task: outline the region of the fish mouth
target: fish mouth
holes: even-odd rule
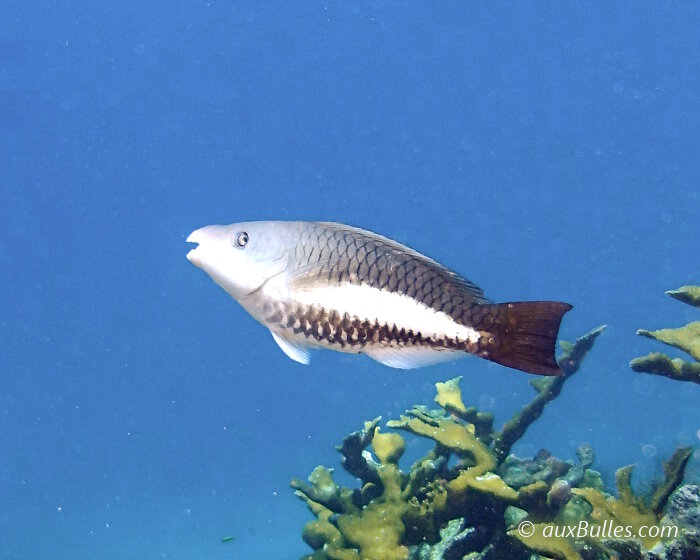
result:
[[[187,243],[190,243],[196,246],[187,253],[186,257],[189,261],[196,265],[197,265],[197,253],[200,248],[200,243],[203,241],[202,236],[202,230],[205,228],[201,228],[196,230],[189,235],[186,240]]]

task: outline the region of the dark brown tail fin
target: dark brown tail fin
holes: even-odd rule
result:
[[[562,371],[556,361],[554,353],[559,327],[564,314],[572,308],[568,303],[541,301],[539,302],[517,302],[497,304],[491,304],[494,320],[493,341],[483,357],[500,364],[534,374],[547,375],[558,375]]]

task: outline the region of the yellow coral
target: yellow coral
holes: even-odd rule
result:
[[[396,464],[385,461],[378,467],[378,474],[383,486],[383,491],[380,497],[374,499],[360,510],[338,516],[338,527],[347,542],[359,550],[359,560],[405,560],[408,556],[408,548],[400,544],[405,530],[402,519],[407,506],[401,495],[401,473]],[[387,446],[387,452],[391,453],[391,446]]]
[[[359,560],[405,560],[408,556],[408,548],[399,544],[404,531],[404,527],[398,510],[402,508],[401,504],[373,501],[356,514],[342,515],[338,517],[338,528],[348,542],[359,549]]]
[[[378,426],[375,430],[371,445],[374,452],[381,464],[396,464],[405,450],[405,442],[401,435],[396,433],[389,433],[385,434],[381,433]]]
[[[302,538],[311,548],[316,549],[322,548],[325,545],[335,548],[342,545],[343,539],[338,528],[328,521],[328,518],[317,518],[306,523],[303,528],[302,533]]]
[[[518,497],[518,492],[506,484],[498,475],[491,473],[479,474],[480,469],[476,466],[461,472],[458,477],[448,483],[448,491],[451,497],[460,496],[470,489],[489,494],[499,499],[507,501],[516,501]]]
[[[508,486],[499,476],[490,472],[495,469],[497,464],[495,456],[491,450],[475,436],[475,430],[472,424],[464,424],[451,419],[422,419],[426,417],[414,409],[412,418],[403,415],[400,420],[387,422],[389,427],[400,428],[422,436],[428,437],[462,457],[469,457],[475,464],[461,471],[457,478],[449,482],[447,488],[451,500],[457,501],[463,497],[466,491],[470,489],[480,492],[490,494],[501,500],[513,501],[517,500],[518,495],[516,491]]]
[[[629,365],[636,371],[644,372],[666,376],[670,378],[685,381],[690,381],[700,384],[700,321],[692,322],[681,328],[651,331],[643,329],[638,329],[637,334],[648,337],[677,348],[687,353],[695,359],[695,361],[686,361],[680,358],[673,359],[665,354],[656,352],[632,360]],[[685,286],[677,290],[665,292],[676,299],[700,309],[700,286]]]
[[[437,390],[437,394],[434,401],[443,408],[451,412],[454,411],[460,414],[464,415],[467,411],[461,397],[461,392],[459,388],[461,376],[447,381],[443,383],[439,382],[435,384]]]
[[[602,525],[609,524],[609,531],[615,532],[615,528],[620,528],[616,533],[624,536],[629,533],[634,536],[640,534],[640,527],[649,527],[659,524],[656,515],[634,502],[609,496],[596,489],[590,488],[574,488],[571,492],[584,498],[593,508],[590,517],[595,524]],[[660,538],[645,537],[639,539],[645,547],[649,550],[659,542]]]
[[[697,360],[700,360],[700,321],[692,322],[681,328],[667,328],[654,331],[650,331],[643,329],[638,329],[637,334],[648,337],[685,351]]]
[[[496,465],[495,457],[488,447],[476,438],[474,426],[470,424],[462,424],[450,419],[441,419],[433,420],[429,423],[417,417],[410,418],[402,415],[400,420],[388,421],[387,426],[394,428],[404,429],[418,435],[430,438],[461,456],[470,455],[476,463],[484,467],[483,472],[494,469]]]
[[[525,521],[516,529],[508,531],[507,534],[523,543],[526,547],[546,555],[551,556],[565,560],[580,560],[580,556],[571,542],[567,539],[559,537],[554,537],[556,525],[549,523],[545,523],[533,524]]]

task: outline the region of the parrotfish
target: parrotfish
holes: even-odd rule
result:
[[[561,372],[553,353],[562,316],[573,307],[564,302],[542,301],[492,303],[478,286],[437,262],[395,241],[371,232],[338,223],[263,221],[207,226],[193,232],[186,241],[197,244],[187,255],[188,260],[203,270],[253,317],[270,330],[275,341],[288,357],[303,364],[309,364],[311,348],[325,348],[348,353],[362,353],[390,367],[406,369],[434,364],[469,354],[533,374],[555,375]]]

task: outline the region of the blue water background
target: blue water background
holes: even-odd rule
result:
[[[561,337],[570,340],[601,324],[609,325],[583,366],[516,449],[529,455],[544,447],[569,460],[580,443],[591,443],[607,482],[616,468],[634,462],[637,485],[642,488],[678,444],[700,446],[700,388],[630,371],[628,361],[662,346],[634,335],[637,328],[679,326],[698,318],[698,312],[665,296],[663,291],[700,280],[700,6],[694,2],[487,2],[159,2],[4,2],[0,36],[0,559],[9,560],[297,558],[307,550],[299,534],[310,514],[287,487],[291,477],[306,477],[317,463],[339,467],[334,445],[373,416],[393,418],[414,403],[431,403],[435,382],[462,374],[464,400],[494,412],[500,424],[532,396],[528,375],[475,358],[410,372],[388,369],[365,358],[318,351],[307,368],[288,360],[265,331],[185,258],[187,234],[202,225],[258,219],[338,220],[383,233],[428,254],[478,283],[495,300],[560,299],[576,306],[563,321]],[[426,446],[412,441],[408,453],[414,456]],[[697,451],[689,469],[698,477]]]

